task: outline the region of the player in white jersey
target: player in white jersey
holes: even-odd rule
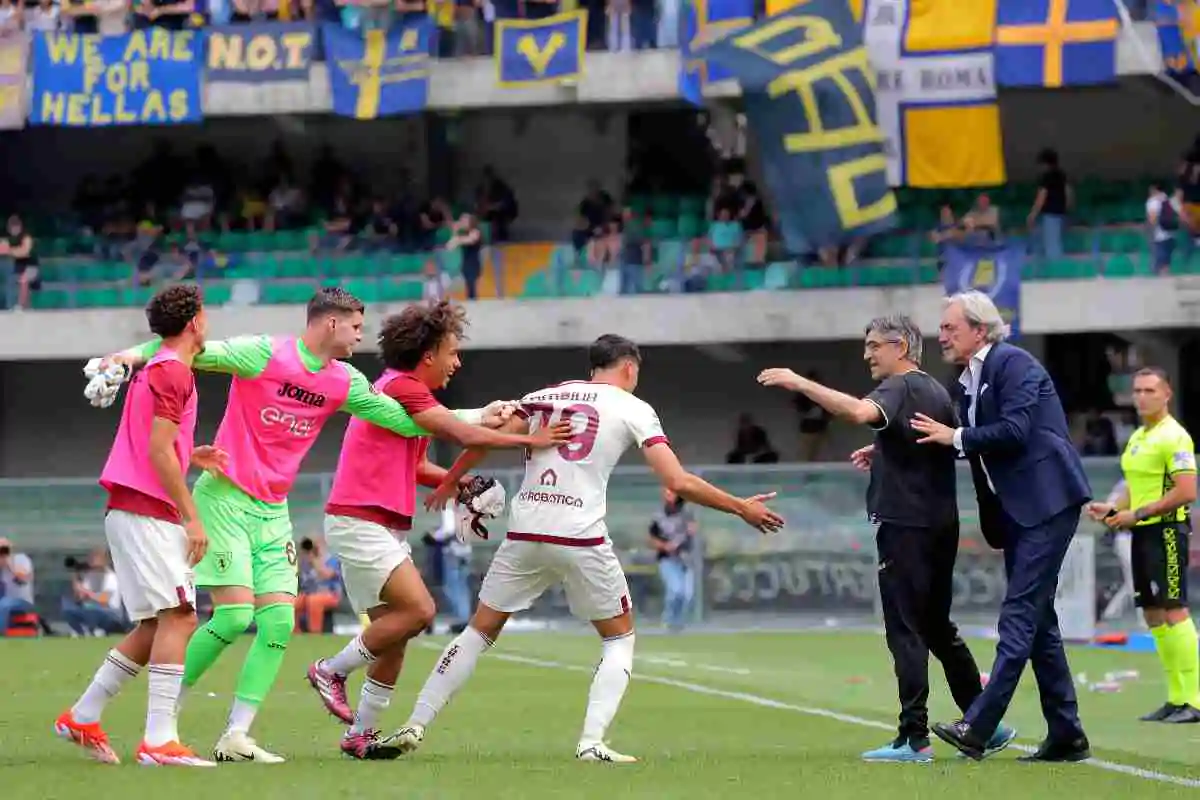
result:
[[[563,584],[573,615],[591,622],[603,641],[603,654],[593,680],[576,758],[587,761],[629,763],[637,760],[610,749],[603,738],[618,709],[631,676],[635,636],[627,581],[606,530],[606,493],[609,476],[627,447],[637,445],[664,485],[690,501],[738,516],[759,531],[772,532],[783,526],[783,519],[763,504],[773,493],[739,500],[684,470],[674,453],[652,407],[632,394],[637,385],[641,359],[637,345],[621,336],[604,335],[589,347],[590,381],[572,381],[525,395],[506,430],[529,431],[563,420],[571,422],[576,435],[565,445],[528,454],[524,480],[511,505],[508,537],[499,548],[482,583],[478,605],[468,627],[445,649],[420,693],[408,723],[393,736],[403,751],[416,750],[436,715],[469,678],[480,655],[493,644],[511,615],[529,608],[540,595],[555,584]],[[426,505],[439,506],[455,494],[460,478],[482,459],[487,450],[473,448],[462,454]]]

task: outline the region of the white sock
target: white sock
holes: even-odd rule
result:
[[[350,733],[354,734],[378,728],[377,723],[380,716],[388,707],[395,687],[372,680],[368,676],[363,684],[354,722],[350,729]]]
[[[630,680],[633,662],[635,634],[631,632],[626,635],[603,640],[602,660],[596,670],[590,690],[583,729],[580,740],[581,747],[602,743],[607,730],[618,710]]]
[[[184,668],[182,664],[154,664],[148,668],[148,702],[145,733],[145,742],[151,746],[160,746],[173,741],[178,741],[177,716],[178,699],[182,686]]]
[[[336,655],[329,659],[323,659],[320,666],[324,669],[338,675],[345,676],[360,668],[374,662],[377,658],[363,644],[362,636],[358,635],[350,642]]]
[[[227,723],[226,734],[237,732],[247,735],[258,711],[258,706],[239,699],[235,698]]]
[[[90,684],[71,710],[74,720],[83,724],[98,722],[108,701],[117,694],[125,683],[137,676],[142,667],[113,648],[107,655],[95,674]]]
[[[427,727],[452,697],[466,682],[472,674],[479,656],[491,646],[492,642],[473,628],[469,626],[450,643],[439,658],[417,698],[409,723]]]

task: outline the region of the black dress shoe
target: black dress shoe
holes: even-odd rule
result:
[[[1090,745],[1086,736],[1082,736],[1072,741],[1066,742],[1056,742],[1049,739],[1044,740],[1034,753],[1019,757],[1017,761],[1026,762],[1077,762],[1091,758]]]
[[[1179,711],[1183,706],[1176,705],[1168,702],[1159,708],[1149,713],[1139,717],[1140,721],[1155,722],[1162,722],[1172,715]]]
[[[969,725],[963,719],[953,723],[935,723],[932,727],[932,732],[945,742],[953,746],[966,756],[975,760],[983,760],[986,743],[973,733]]]
[[[1200,710],[1190,705],[1184,705],[1179,707],[1176,711],[1161,721],[1166,724],[1189,724],[1200,723]]]

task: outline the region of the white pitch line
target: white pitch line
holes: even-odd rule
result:
[[[740,701],[762,707],[784,710],[874,729],[893,731],[895,726],[882,722],[820,708],[797,705],[743,692],[726,690],[685,681],[651,675],[635,674],[634,678],[646,682],[678,688],[692,693]],[[1181,777],[1108,760],[1092,758],[1080,763],[1096,768],[1140,779],[1193,788],[1200,788],[1200,780]],[[554,661],[504,653],[491,653],[490,657],[514,663],[579,672],[591,673],[594,669]],[[1027,753],[1034,752],[1034,748],[1026,745],[1012,744],[1014,748]]]

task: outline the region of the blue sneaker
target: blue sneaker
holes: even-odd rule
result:
[[[1002,723],[1000,723],[986,744],[984,749],[983,758],[987,758],[1007,748],[1017,738],[1017,730]]]
[[[927,740],[923,746],[914,748],[908,739],[899,738],[885,746],[862,753],[863,760],[871,762],[922,763],[930,763],[933,759],[933,751]]]

